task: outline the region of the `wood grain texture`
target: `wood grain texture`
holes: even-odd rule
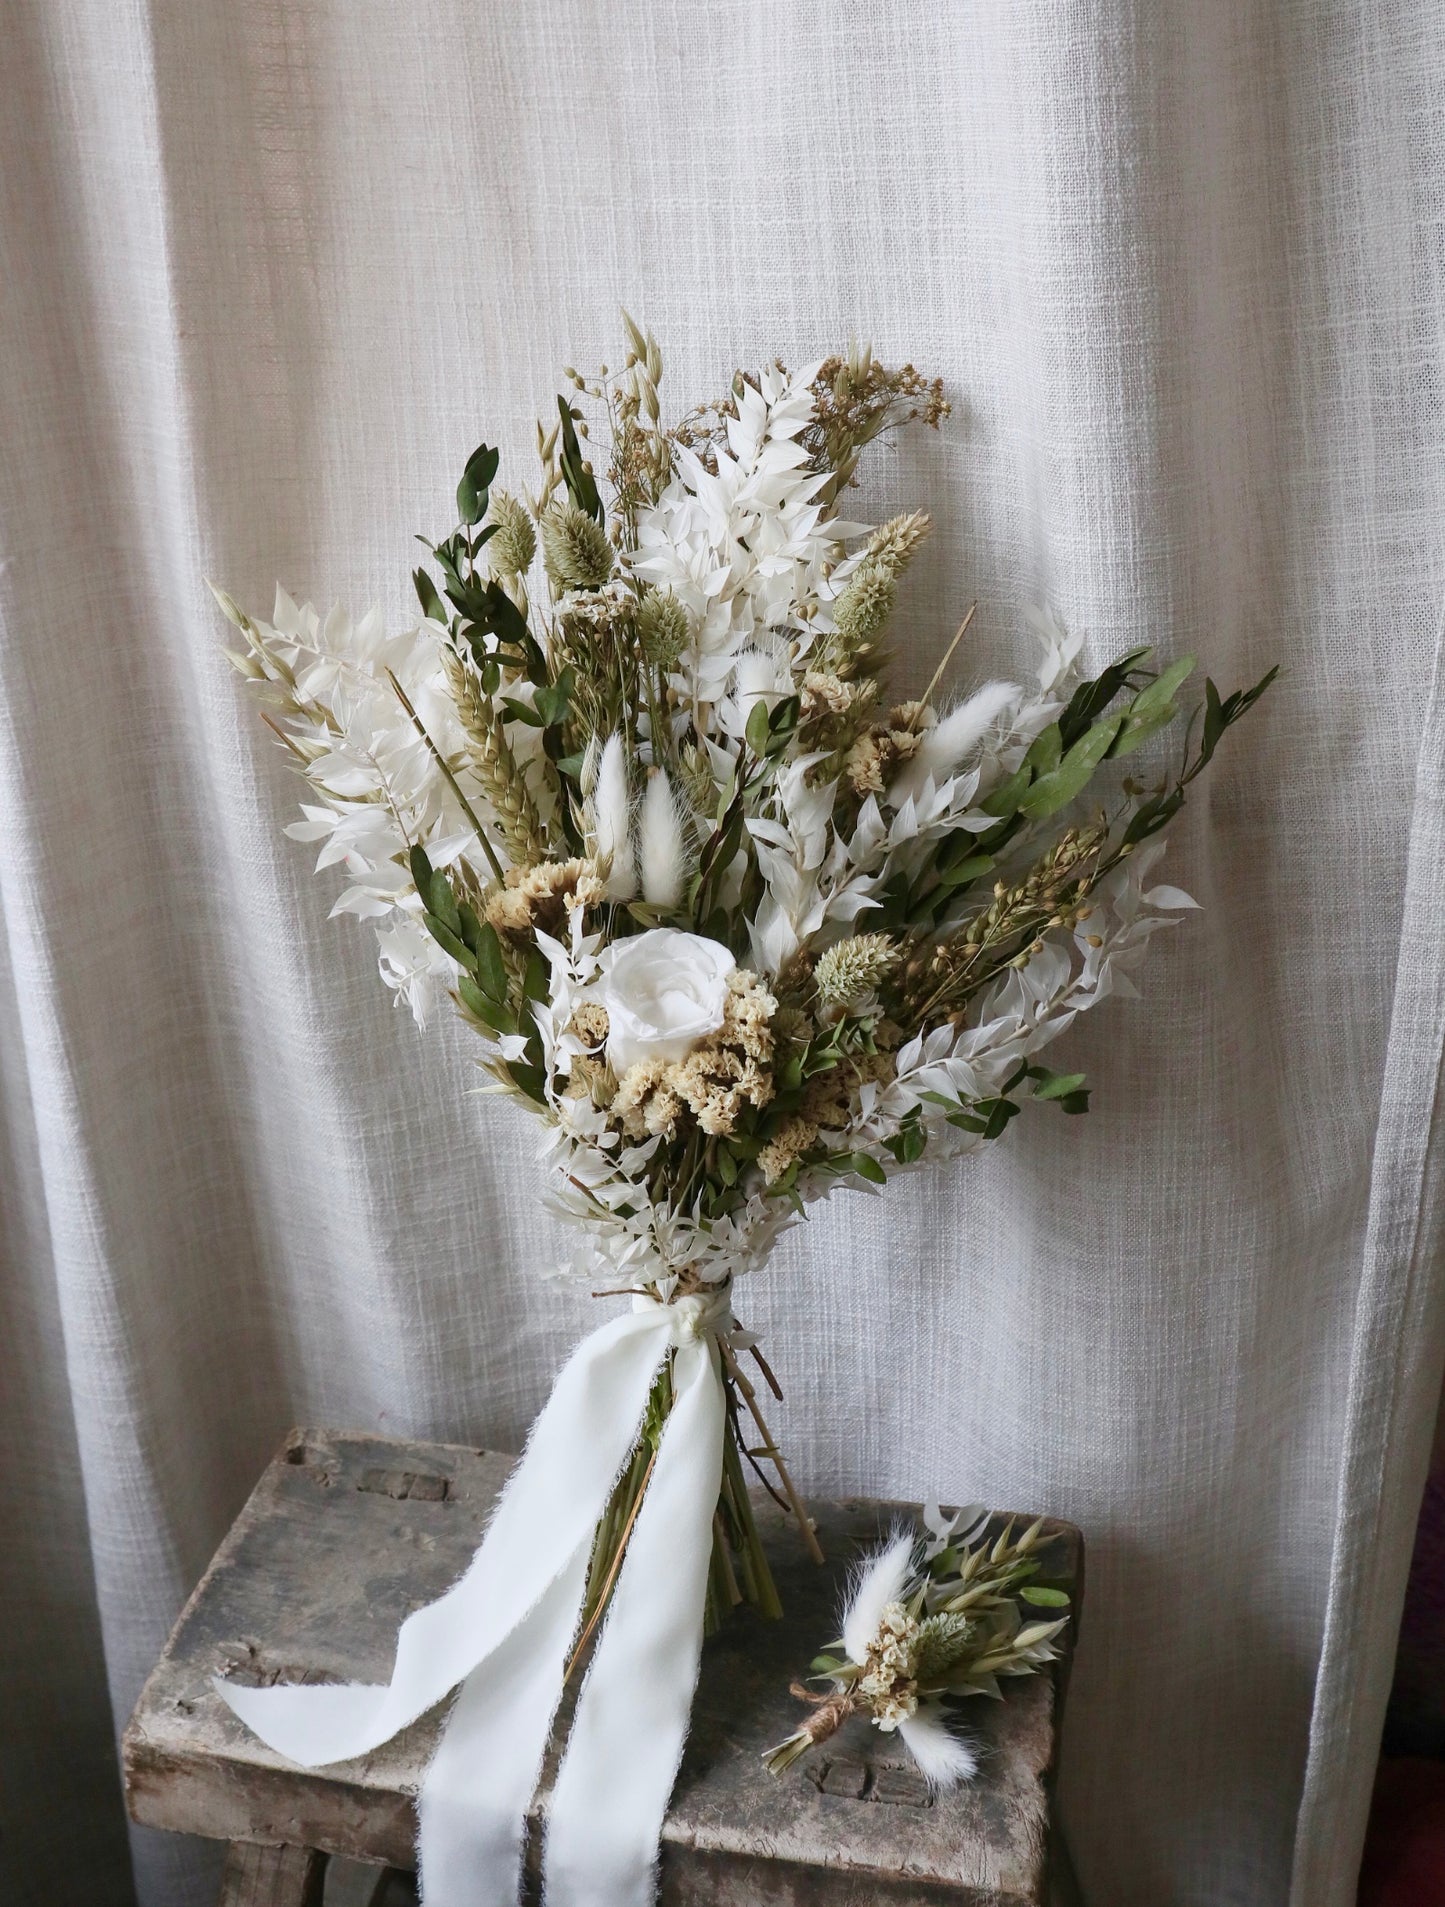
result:
[[[327,1857],[312,1848],[299,1846],[266,1846],[234,1842],[228,1850],[217,1907],[322,1907]]]
[[[215,1674],[250,1682],[387,1679],[400,1620],[443,1592],[467,1565],[512,1460],[495,1452],[297,1430],[274,1459],[181,1616],[123,1738],[127,1802],[139,1823],[235,1841],[303,1844],[363,1860],[414,1865],[415,1796],[446,1711],[437,1709],[369,1756],[314,1772],[295,1769],[249,1733],[211,1689]],[[769,1625],[744,1608],[705,1647],[689,1742],[663,1835],[662,1901],[690,1907],[865,1907],[1036,1907],[1047,1898],[1049,1798],[1067,1659],[1053,1673],[1012,1683],[1005,1702],[971,1702],[965,1723],[982,1748],[979,1780],[947,1797],[931,1798],[909,1759],[860,1718],[778,1781],[762,1770],[758,1754],[790,1731],[801,1712],[787,1685],[836,1630],[843,1582],[858,1546],[916,1507],[856,1499],[813,1505],[827,1565],[811,1564],[790,1521],[764,1500],[758,1517],[788,1615]],[[1049,1576],[1082,1591],[1082,1543],[1071,1525],[1050,1524]],[[551,1782],[549,1764],[533,1813],[532,1884],[535,1889],[536,1823]]]

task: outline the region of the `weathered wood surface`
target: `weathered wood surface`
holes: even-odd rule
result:
[[[231,1841],[299,1845],[406,1868],[414,1864],[415,1796],[445,1713],[436,1710],[366,1758],[316,1771],[297,1770],[250,1734],[211,1689],[217,1673],[247,1682],[388,1680],[395,1634],[403,1617],[442,1594],[468,1563],[511,1459],[466,1448],[298,1430],[272,1463],[183,1613],[128,1727],[122,1747],[128,1803],[137,1822]],[[980,1779],[952,1795],[932,1800],[908,1757],[859,1718],[779,1781],[764,1772],[758,1754],[790,1731],[802,1713],[787,1684],[835,1633],[843,1580],[858,1543],[874,1539],[904,1506],[857,1499],[813,1505],[828,1565],[811,1564],[788,1518],[765,1503],[759,1517],[788,1616],[771,1625],[742,1609],[705,1648],[691,1735],[663,1835],[662,1901],[697,1907],[792,1907],[823,1900],[839,1907],[1035,1907],[1047,1898],[1049,1790],[1066,1661],[1048,1675],[1013,1682],[1005,1702],[974,1701],[965,1720],[983,1748]],[[1071,1525],[1051,1525],[1050,1577],[1081,1589],[1081,1539]]]
[[[313,1848],[297,1846],[265,1846],[234,1842],[229,1849],[223,1872],[218,1907],[322,1907],[326,1858]]]

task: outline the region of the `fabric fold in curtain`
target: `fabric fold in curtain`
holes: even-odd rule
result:
[[[1341,1783],[1338,1771],[1370,1769],[1377,1755],[1420,1500],[1423,1493],[1445,1358],[1445,1280],[1440,1273],[1445,1230],[1445,1180],[1442,1176],[1441,1070],[1445,1041],[1445,645],[1437,653],[1419,760],[1399,960],[1372,1174],[1371,1206],[1353,1347],[1334,1552],[1291,1899],[1294,1907],[1307,1907],[1358,1860],[1370,1795],[1364,1781]]]
[[[480,11],[457,2],[11,0],[0,45],[0,912],[0,1516],[0,1896],[178,1907],[210,1900],[215,1858],[199,1845],[125,1832],[113,1741],[182,1601],[284,1430],[296,1420],[518,1447],[568,1348],[601,1319],[586,1294],[543,1276],[559,1253],[521,1120],[475,1095],[462,1034],[392,1013],[364,933],[326,918],[335,891],[280,834],[298,791],[224,664],[206,575],[264,611],[274,586],[406,617],[413,532],[446,530],[460,464],[484,435],[517,488],[563,365],[616,361],[623,302],[663,343],[665,401],[680,414],[771,352],[797,363],[857,336],[945,377],[956,408],[941,434],[877,447],[859,513],[929,508],[936,523],[895,625],[905,688],[922,686],[969,600],[980,600],[957,686],[1029,666],[1024,606],[1047,600],[1099,663],[1136,642],[1193,650],[1229,686],[1281,659],[1288,674],[1173,833],[1169,875],[1203,903],[1124,1002],[1070,1041],[1095,1090],[1088,1120],[1027,1119],[975,1167],[828,1208],[736,1297],[788,1391],[784,1436],[804,1487],[1033,1506],[1078,1520],[1090,1540],[1088,1623],[1070,1697],[1060,1805],[1088,1897],[1133,1907],[1347,1907],[1438,1362],[1439,730],[1426,716],[1444,574],[1439,0],[905,6],[902,0],[565,0]]]

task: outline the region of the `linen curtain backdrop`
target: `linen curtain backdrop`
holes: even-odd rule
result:
[[[1438,1089],[1445,1007],[1445,717],[1434,680],[1441,614],[1442,14],[1425,0],[1016,1],[554,0],[503,7],[375,0],[6,0],[0,24],[0,642],[1,1421],[5,1492],[0,1550],[0,1898],[177,1907],[212,1897],[215,1850],[125,1829],[113,1742],[184,1598],[286,1427],[300,1421],[517,1448],[565,1352],[605,1308],[546,1275],[560,1244],[516,1109],[475,1097],[464,1032],[445,1021],[420,1036],[379,984],[369,934],[326,917],[338,886],[281,834],[301,791],[224,662],[206,575],[267,615],[273,586],[409,618],[413,531],[446,529],[461,461],[485,434],[515,483],[567,363],[617,362],[623,302],[662,340],[673,415],[772,352],[795,365],[859,336],[948,380],[953,419],[868,461],[863,513],[927,506],[937,525],[897,620],[904,676],[918,687],[975,594],[959,685],[1032,664],[1023,609],[1048,601],[1099,664],[1138,642],[1194,650],[1225,687],[1288,670],[1175,827],[1169,873],[1206,908],[1156,945],[1140,1003],[1116,1003],[1070,1037],[1097,1093],[1088,1119],[1029,1116],[978,1163],[823,1209],[737,1297],[786,1386],[785,1443],[805,1488],[986,1501],[1065,1514],[1088,1532],[1090,1586],[1065,1738],[1061,1806],[1088,1898],[1107,1907],[1345,1907],[1353,1882],[1442,1359]]]

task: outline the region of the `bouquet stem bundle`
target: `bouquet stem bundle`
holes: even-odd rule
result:
[[[763,1478],[766,1487],[796,1516],[803,1539],[818,1562],[823,1559],[806,1512],[780,1454],[760,1416],[755,1419],[763,1444],[749,1444],[739,1402],[739,1393],[751,1410],[757,1408],[757,1396],[728,1346],[723,1351],[728,1401],[720,1492],[713,1523],[714,1536],[704,1615],[704,1634],[715,1633],[732,1609],[747,1602],[766,1620],[780,1619],[783,1609],[756,1523],[744,1460],[755,1469],[760,1458],[773,1462],[786,1494],[782,1495]],[[606,1611],[651,1475],[672,1396],[670,1361],[657,1374],[636,1448],[613,1493],[594,1539],[575,1661],[580,1658]]]

